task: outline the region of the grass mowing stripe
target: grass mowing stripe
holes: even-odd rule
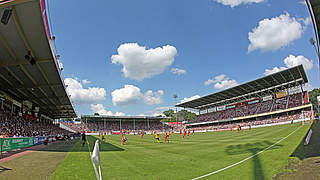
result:
[[[204,175],[202,176],[197,177],[192,179],[193,180],[195,180],[203,178],[220,172],[235,166],[244,162],[258,155],[271,148],[282,141],[286,139],[302,127],[302,125],[300,126],[288,135],[285,137],[281,139],[275,143],[253,155],[246,158],[238,162],[221,169],[215,171]]]
[[[184,140],[179,134],[173,134],[170,138],[170,143],[163,143],[159,144],[155,143],[153,135],[147,135],[143,138],[136,135],[127,135],[128,140],[124,146],[120,146],[121,140],[121,135],[117,135],[107,136],[106,141],[114,147],[103,148],[107,146],[103,142],[100,147],[102,172],[104,178],[121,180],[126,179],[134,180],[143,179],[192,179],[197,175],[206,174],[215,169],[220,169],[234,163],[242,160],[268,147],[298,128],[302,124],[295,124],[291,125],[284,125],[253,129],[240,132],[235,131],[215,132],[197,133]],[[260,176],[270,180],[276,173],[280,172],[284,169],[290,154],[294,151],[308,129],[308,125],[305,125],[298,131],[282,142],[270,148],[263,153],[245,162],[230,171],[224,171],[213,176],[206,177],[210,179],[244,179],[256,179]],[[57,169],[51,177],[52,180],[83,179],[96,179],[88,153],[88,147],[81,147],[81,143],[77,143],[76,147],[70,152],[64,161]],[[160,135],[160,141],[164,141],[163,135]],[[94,137],[88,137],[88,139],[94,139]],[[92,150],[93,144],[92,142],[90,147]]]

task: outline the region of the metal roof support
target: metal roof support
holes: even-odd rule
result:
[[[14,20],[19,33],[24,43],[24,44],[28,50],[33,58],[35,58],[35,54],[34,54],[32,49],[26,38],[25,34],[22,28],[18,18],[17,17],[15,8],[12,5],[13,14],[13,18]],[[49,84],[50,84],[48,80],[40,66],[36,63],[36,66],[40,71],[47,82]],[[32,81],[36,86],[37,84],[32,78],[25,70],[24,72]],[[44,93],[47,97],[48,95],[41,89],[43,88],[39,88],[43,94]],[[52,91],[55,93],[56,97],[57,95],[54,89],[51,87]],[[54,103],[51,99],[50,101],[54,104]],[[21,67],[23,66],[21,65],[20,65]],[[22,70],[24,69],[23,67]]]

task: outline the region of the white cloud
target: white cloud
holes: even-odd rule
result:
[[[216,0],[217,2],[227,6],[229,6],[233,8],[233,7],[238,6],[242,4],[246,4],[259,3],[266,1],[264,0]]]
[[[83,81],[82,79],[82,84],[90,84],[92,82],[86,79],[84,79]]]
[[[311,18],[309,17],[305,17],[307,18],[298,18],[300,19],[298,20],[303,22],[305,26],[309,25],[311,22]]]
[[[264,75],[267,75],[265,76],[272,74],[286,69],[289,68],[302,64],[305,70],[307,71],[312,69],[313,67],[313,62],[305,57],[300,55],[301,56],[295,56],[290,54],[289,56],[284,59],[284,63],[286,66],[287,67],[283,67],[277,68],[279,67],[274,67],[273,69],[269,70],[270,69],[265,69]]]
[[[303,27],[294,17],[290,17],[290,13],[286,13],[279,16],[280,17],[276,17],[269,19],[264,19],[260,21],[258,27],[255,27],[252,31],[248,33],[250,43],[248,47],[248,52],[255,51],[253,50],[259,49],[263,52],[264,51],[273,51],[283,47],[287,46],[295,40],[300,38],[303,32]]]
[[[238,82],[235,80],[233,80],[228,78],[226,79],[225,79],[215,84],[214,87],[216,89],[225,89],[233,87],[238,85]]]
[[[309,60],[303,56],[299,55],[301,56],[295,56],[290,54],[289,56],[284,59],[284,62],[288,68],[290,68],[301,64],[303,65],[305,70],[307,71],[313,68],[313,62]]]
[[[226,75],[224,74],[220,74],[222,75],[219,75],[212,79],[208,79],[204,84],[207,86],[211,84],[219,82],[226,78]]]
[[[163,90],[159,90],[155,92],[154,92],[151,90],[146,91],[146,93],[142,94],[140,88],[137,87],[132,85],[125,85],[124,88],[117,89],[115,90],[111,93],[112,99],[113,104],[116,106],[123,106],[136,103],[140,100],[143,100],[146,104],[151,105],[158,104],[162,103],[162,97],[164,93],[164,91]]]
[[[273,69],[269,70],[270,69],[265,69],[264,75],[266,76],[280,71],[287,69],[286,67],[282,67],[278,68],[279,67],[274,67]]]
[[[162,97],[164,93],[164,91],[163,90],[159,90],[156,92],[151,91],[153,90],[149,90],[144,94],[143,98],[145,103],[149,105],[159,104],[162,103]]]
[[[166,116],[162,113],[155,113],[151,115],[156,117],[159,116],[164,117]]]
[[[80,104],[89,104],[96,103],[100,101],[105,99],[106,95],[106,92],[104,88],[93,87],[89,87],[88,89],[83,88],[82,84],[76,79],[70,78],[66,78],[64,81],[67,87],[66,88],[67,94],[70,95],[73,102]]]
[[[214,88],[217,89],[225,89],[233,87],[238,85],[238,82],[235,80],[233,80],[228,77],[224,74],[222,74],[217,76],[212,79],[208,79],[204,84],[208,86],[209,85],[215,83]]]
[[[154,109],[150,111],[145,112],[145,114],[153,116],[163,115],[163,112],[170,109],[173,109],[173,107],[165,106],[161,107],[157,107]]]
[[[192,100],[200,98],[200,95],[196,95],[191,97],[186,97],[180,101],[180,103],[184,103]]]
[[[138,100],[140,100],[142,95],[140,91],[140,88],[137,87],[132,85],[125,85],[124,88],[114,90],[111,94],[112,98],[112,101],[115,106],[119,106],[118,105],[122,106],[126,105],[133,104],[137,103]]]
[[[126,114],[122,112],[111,113],[113,112],[111,111],[107,111],[103,105],[101,104],[95,104],[97,105],[91,104],[90,106],[91,110],[95,113],[98,113],[100,115],[117,116],[123,116]]]
[[[171,73],[179,75],[186,74],[186,70],[177,68],[172,68],[171,71]]]
[[[307,83],[303,85],[303,90],[306,91],[312,91],[314,89],[312,85],[309,83]]]
[[[168,45],[161,47],[147,49],[143,46],[140,46],[136,43],[127,43],[120,45],[117,51],[119,53],[111,56],[112,63],[116,64],[118,63],[123,65],[122,71],[125,77],[141,81],[142,80],[157,75],[161,73],[169,66],[174,62],[174,58],[177,54],[177,51],[175,47]]]

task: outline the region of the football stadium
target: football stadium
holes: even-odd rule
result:
[[[67,83],[52,30],[54,25],[50,19],[49,0],[1,0],[0,5],[0,165],[0,179],[15,180],[26,179],[39,180],[48,179],[52,180],[115,179],[255,179],[263,180],[270,179],[320,179],[320,131],[319,118],[320,90],[313,87],[313,91],[305,87],[314,79],[309,67],[302,63],[296,63],[268,74],[251,76],[245,81],[221,88],[216,88],[233,80],[226,78],[223,83],[217,76],[206,84],[216,83],[214,87],[218,90],[206,94],[196,85],[189,84],[187,88],[204,95],[177,102],[178,95],[173,94],[174,102],[169,102],[166,108],[158,107],[162,112],[158,114],[142,113],[138,115],[130,115],[119,112],[115,113],[105,110],[104,106],[88,99],[99,99],[101,89],[94,87],[83,88],[89,81],[80,81],[76,78],[71,81],[79,84],[73,89],[74,84]],[[127,84],[124,89],[117,89],[111,93],[113,106],[129,111],[128,106],[139,106],[161,104],[164,90],[140,92],[140,88]],[[320,0],[307,0],[303,1],[315,38],[310,41],[317,53],[315,62],[319,61],[319,42]],[[85,111],[83,101],[88,101],[93,112]],[[128,105],[124,105],[124,99],[136,93],[136,99],[128,99]],[[145,78],[137,75],[135,80],[139,83]],[[231,4],[231,10],[237,9],[238,4]],[[249,67],[243,70],[241,76],[250,71]],[[126,78],[129,66],[122,71]],[[120,56],[119,46],[119,55],[112,55],[113,60]],[[160,50],[156,48],[148,57]],[[316,69],[315,76],[319,76],[319,69]],[[146,61],[142,68],[150,66]],[[85,92],[81,98],[78,92]],[[123,97],[114,97],[122,93]],[[77,66],[75,59],[72,65]],[[123,90],[131,87],[131,91]],[[200,69],[197,74],[203,73]],[[103,89],[102,94],[107,94]],[[110,79],[115,78],[112,74]]]

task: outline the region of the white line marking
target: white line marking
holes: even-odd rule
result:
[[[275,143],[264,149],[257,153],[242,160],[238,162],[233,164],[226,167],[213,172],[206,174],[205,175],[194,178],[191,180],[195,180],[203,178],[217,173],[225,170],[242,163],[258,155],[271,148],[277,144],[284,140],[290,136],[302,127],[301,125],[300,127],[299,127],[295,130],[285,137],[281,139]]]

